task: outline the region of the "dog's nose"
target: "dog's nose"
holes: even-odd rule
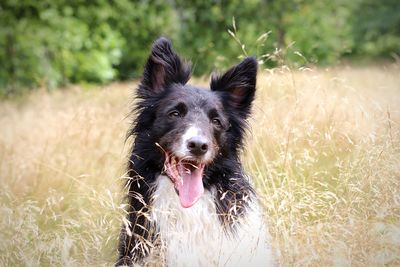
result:
[[[190,153],[196,156],[201,156],[205,154],[208,150],[208,145],[207,141],[203,138],[199,137],[194,137],[190,139],[189,139],[187,143],[187,147]]]

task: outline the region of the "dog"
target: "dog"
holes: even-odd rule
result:
[[[269,266],[273,264],[269,237],[255,191],[244,172],[240,158],[248,118],[255,95],[258,63],[254,57],[248,57],[222,75],[213,75],[211,79],[210,90],[186,84],[191,76],[190,65],[182,60],[173,49],[171,42],[166,38],[162,37],[154,42],[150,55],[144,69],[143,77],[136,93],[137,99],[134,111],[136,116],[128,135],[135,137],[130,156],[128,167],[128,194],[127,199],[129,206],[120,237],[119,256],[116,265],[163,266]]]

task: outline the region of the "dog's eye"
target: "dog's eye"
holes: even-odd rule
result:
[[[171,118],[178,117],[180,116],[180,113],[176,110],[172,111],[167,115]]]
[[[212,122],[216,127],[220,128],[222,126],[221,122],[218,118],[214,118],[213,117]]]

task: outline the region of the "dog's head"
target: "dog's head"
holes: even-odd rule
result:
[[[200,198],[204,191],[203,182],[203,171],[218,158],[232,154],[237,155],[237,151],[241,144],[246,119],[250,112],[251,105],[255,94],[257,63],[254,57],[248,57],[222,75],[213,75],[210,86],[211,90],[203,89],[186,84],[190,77],[190,66],[182,61],[174,51],[171,42],[165,38],[160,38],[154,44],[150,55],[145,67],[143,77],[137,93],[140,100],[138,106],[141,113],[137,119],[136,132],[145,133],[163,155],[164,167],[162,171],[168,175],[174,185],[183,207],[190,207]]]

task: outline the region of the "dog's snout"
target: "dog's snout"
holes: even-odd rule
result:
[[[201,156],[205,154],[208,150],[208,148],[209,146],[207,141],[203,138],[197,137],[193,137],[187,141],[187,147],[190,153],[197,156]]]

